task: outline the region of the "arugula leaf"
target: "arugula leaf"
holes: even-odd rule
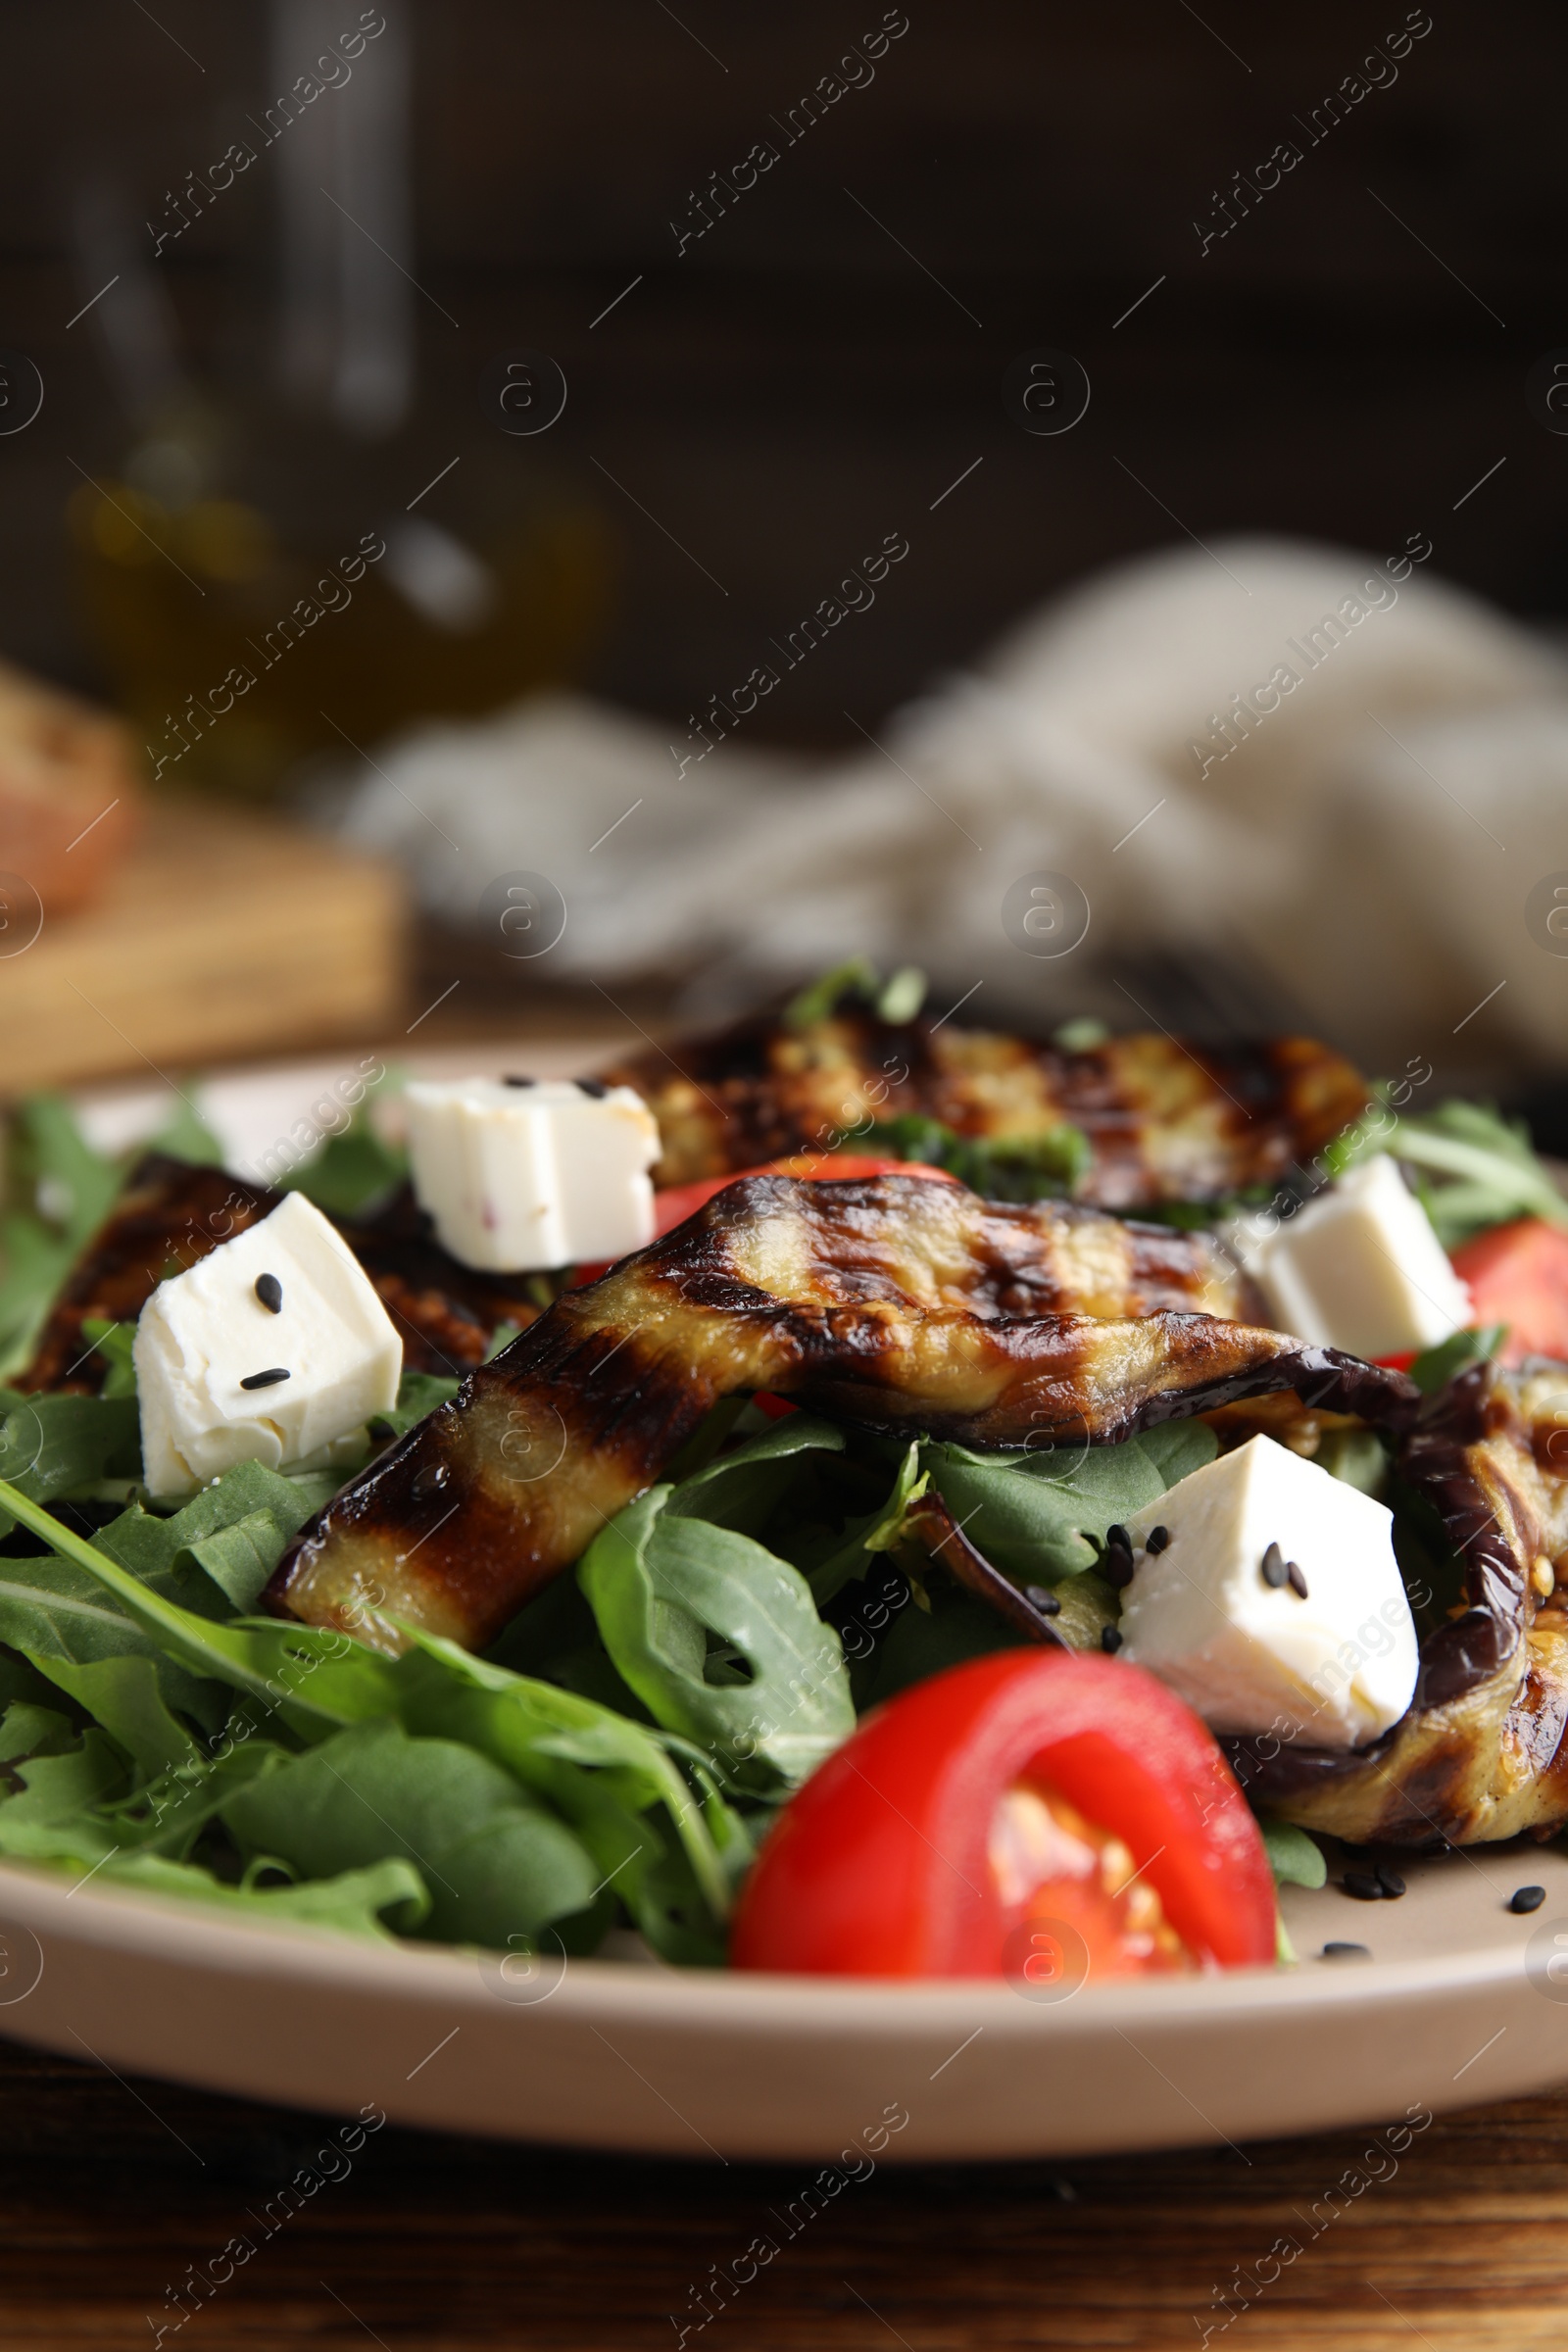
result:
[[[581,1900],[558,1900],[562,1867],[559,1838],[569,1834],[552,1812],[528,1837],[541,1848],[543,1920],[588,1907],[588,1898],[612,1880],[654,1941],[670,1936],[664,1842],[639,1816],[657,1802],[668,1811],[686,1855],[686,1882],[719,1922],[727,1911],[732,1871],[751,1853],[740,1825],[693,1798],[659,1741],[642,1728],[571,1692],[527,1680],[420,1636],[413,1652],[396,1662],[313,1628],[213,1621],[172,1600],[55,1522],[34,1531],[58,1541],[66,1557],[18,1563],[42,1587],[50,1577],[68,1586],[70,1643],[57,1631],[63,1611],[57,1591],[34,1592],[31,1606],[56,1638],[35,1662],[102,1721],[148,1774],[172,1770],[179,1778],[195,1754],[159,1693],[195,1714],[184,1668],[199,1660],[208,1675],[270,1700],[260,1720],[279,1715],[293,1729],[319,1740],[332,1723],[379,1719],[406,1740],[412,1730],[466,1743],[471,1763],[503,1767],[513,1798],[530,1785],[572,1824],[578,1841],[571,1850],[597,1865]],[[208,1490],[179,1515],[179,1523],[129,1512],[118,1525],[123,1548],[146,1574],[168,1580],[220,1541],[250,1532],[255,1513],[204,1537],[201,1526],[220,1514],[220,1488]],[[187,1791],[161,1841],[187,1839],[213,1810],[296,1866],[320,1872],[368,1858],[343,1844],[323,1863],[283,1838],[262,1837],[260,1817],[274,1805],[256,1781],[255,1805],[229,1821],[227,1805]],[[484,1912],[469,1869],[462,1920],[437,1888],[431,1932],[487,1940],[495,1919]],[[89,1673],[57,1653],[80,1649],[82,1621],[108,1653],[102,1667]],[[705,1942],[701,1931],[687,1921],[677,1933],[687,1957],[716,1956],[716,1924]],[[490,1836],[485,1868],[529,1842],[514,1825]],[[241,1465],[245,1484],[287,1485],[257,1465]],[[608,1902],[572,1932],[602,1931]],[[256,1741],[244,1755],[252,1768],[265,1742]],[[367,1781],[362,1807],[380,1805]]]
[[[813,1452],[843,1452],[846,1443],[843,1429],[799,1411],[774,1422],[762,1433],[730,1451],[717,1456],[672,1486],[665,1508],[671,1516],[697,1518],[756,1536],[779,1503],[799,1455]]]
[[[205,1869],[143,1851],[108,1861],[97,1875],[153,1894],[172,1896],[241,1913],[257,1924],[278,1921],[391,1941],[380,1915],[393,1912],[405,1928],[417,1927],[428,1914],[430,1897],[418,1871],[405,1859],[396,1856],[322,1880],[273,1886],[228,1885]]]
[[[17,1488],[0,1479],[0,1504],[117,1601],[121,1612],[146,1640],[193,1676],[220,1679],[278,1711],[286,1725],[306,1737],[321,1737],[322,1726],[349,1723],[389,1711],[388,1682],[393,1662],[347,1636],[302,1625],[256,1620],[218,1624],[165,1596],[22,1494]],[[11,1564],[35,1575],[39,1562]]]
[[[0,1850],[22,1852],[38,1851],[36,1833],[52,1834],[89,1812],[100,1800],[122,1792],[128,1782],[124,1759],[109,1737],[96,1727],[89,1727],[70,1748],[35,1755],[12,1768],[24,1787],[0,1804]],[[89,1843],[95,1833],[87,1824]]]
[[[280,1857],[305,1878],[319,1880],[399,1856],[416,1866],[432,1899],[420,1931],[440,1939],[507,1947],[513,1936],[534,1939],[551,1925],[569,1948],[599,1940],[612,1901],[600,1892],[600,1873],[579,1839],[558,1819],[530,1798],[512,1774],[454,1740],[412,1737],[392,1720],[349,1727],[236,1791],[222,1808],[222,1821],[247,1854]]]
[[[98,1395],[111,1400],[137,1396],[137,1380],[132,1353],[135,1335],[135,1325],[113,1323],[101,1318],[84,1318],[81,1327],[82,1334],[109,1368]]]
[[[1142,1432],[1134,1442],[1153,1464],[1167,1491],[1216,1457],[1219,1444],[1212,1430],[1199,1419],[1171,1420]]]
[[[852,1577],[863,1578],[875,1553],[897,1550],[909,1507],[924,1494],[930,1482],[930,1471],[921,1471],[919,1442],[910,1444],[900,1463],[890,1494],[878,1509],[848,1521],[842,1529],[804,1548],[793,1564],[801,1568],[819,1610],[832,1600]]]
[[[85,1243],[105,1218],[121,1186],[120,1170],[85,1142],[71,1105],[60,1096],[36,1096],[22,1103],[16,1112],[9,1155],[6,1210],[0,1230],[0,1378],[25,1364],[56,1294]]]
[[[1493,1105],[1451,1099],[1419,1117],[1394,1116],[1358,1154],[1380,1149],[1441,1180],[1424,1188],[1423,1200],[1444,1248],[1450,1250],[1474,1234],[1524,1215],[1534,1215],[1560,1226],[1568,1226],[1568,1202],[1535,1152],[1526,1122],[1504,1118]]]
[[[143,1655],[115,1655],[81,1663],[40,1653],[30,1653],[30,1662],[91,1715],[149,1778],[200,1759],[200,1749],[169,1710],[160,1686],[159,1663]]]
[[[295,1482],[257,1462],[237,1463],[172,1516],[151,1515],[135,1503],[97,1536],[99,1546],[148,1584],[204,1614],[217,1612],[216,1597],[203,1609],[203,1594],[177,1574],[186,1559],[202,1571],[226,1605],[220,1614],[250,1611],[288,1544],[317,1507],[316,1497]]]
[[[1276,1885],[1295,1884],[1312,1889],[1320,1888],[1327,1883],[1327,1867],[1323,1853],[1308,1833],[1297,1826],[1271,1817],[1259,1816],[1257,1821]]]
[[[369,1426],[372,1437],[402,1437],[440,1405],[451,1400],[463,1386],[461,1378],[416,1371],[404,1371],[396,1399],[392,1406],[372,1416]]]
[[[879,971],[864,954],[852,957],[807,985],[786,1004],[781,1016],[782,1026],[795,1031],[807,1029],[831,1018],[843,999],[852,995],[870,1002],[880,989]]]
[[[918,965],[899,966],[884,983],[870,957],[861,954],[838,965],[802,989],[785,1006],[781,1018],[785,1028],[801,1031],[832,1018],[846,998],[857,1000],[874,1010],[881,1020],[892,1025],[904,1025],[916,1019],[928,992],[927,976]]]
[[[13,1483],[29,1498],[40,1503],[92,1492],[107,1477],[138,1478],[141,1467],[138,1408],[133,1396],[116,1399],[65,1394],[42,1394],[29,1397],[0,1390],[0,1479]],[[13,1522],[0,1511],[0,1535],[8,1533]]]
[[[136,1622],[96,1578],[74,1559],[45,1556],[0,1560],[0,1640],[24,1655],[35,1669],[64,1689],[58,1667],[76,1668],[120,1659],[145,1662],[154,1669],[164,1704],[215,1732],[222,1723],[228,1704],[226,1693],[165,1655],[161,1642]]]
[[[72,1758],[44,1758],[44,1763],[71,1763],[72,1773],[47,1779],[35,1765],[22,1768],[31,1783],[25,1796],[0,1802],[0,1851],[21,1859],[71,1864],[99,1881],[113,1881],[142,1892],[193,1901],[246,1914],[260,1925],[272,1920],[389,1939],[379,1915],[394,1911],[405,1928],[416,1927],[429,1915],[430,1897],[418,1872],[406,1858],[390,1856],[369,1866],[309,1883],[260,1886],[253,1871],[239,1886],[222,1881],[208,1869],[127,1841],[125,1829],[93,1798],[113,1783],[101,1735],[91,1734]],[[269,1857],[263,1867],[284,1867]]]
[[[1374,1431],[1368,1429],[1325,1430],[1313,1459],[1333,1476],[1375,1498],[1380,1498],[1389,1469],[1389,1456]]]
[[[685,1850],[693,1882],[716,1920],[728,1915],[731,1879],[704,1812],[698,1807],[656,1734],[589,1698],[514,1673],[437,1637],[419,1634],[396,1669],[399,1719],[413,1732],[461,1740],[546,1796],[564,1813],[608,1871],[614,1868],[617,1892],[629,1894],[619,1875],[624,1856],[613,1847],[622,1826],[599,1813],[595,1787],[629,1818],[662,1804]],[[735,1844],[731,1822],[719,1820],[728,1847]],[[662,1849],[655,1838],[650,1863]]]
[[[926,1444],[920,1451],[934,1486],[977,1548],[996,1566],[1019,1583],[1054,1583],[1093,1568],[1107,1529],[1153,1500],[1217,1452],[1217,1439],[1201,1421],[1172,1422],[1112,1446],[1057,1448],[1037,1454],[984,1455],[952,1444]]]
[[[279,1179],[279,1190],[299,1190],[327,1214],[334,1217],[354,1217],[368,1211],[404,1181],[410,1168],[407,1150],[383,1138],[369,1113],[373,1092],[390,1082],[389,1072],[375,1082],[353,1112],[347,1127],[329,1135],[319,1151]]]
[[[62,1752],[76,1742],[80,1734],[68,1717],[49,1707],[19,1698],[8,1705],[0,1722],[0,1762],[9,1763],[31,1756]]]
[[[188,1099],[181,1096],[170,1118],[146,1147],[194,1165],[221,1166],[223,1160],[223,1147],[218,1136]]]
[[[667,1515],[667,1485],[633,1501],[596,1538],[576,1571],[612,1661],[658,1721],[747,1781],[798,1786],[854,1728],[854,1712],[839,1636],[819,1619],[804,1577],[744,1535],[698,1519]],[[745,1666],[708,1655],[710,1634],[738,1653]]]
[[[1099,1049],[1110,1041],[1112,1032],[1107,1023],[1094,1016],[1083,1015],[1071,1018],[1057,1026],[1052,1033],[1052,1043],[1061,1052],[1074,1054],[1085,1054]]]
[[[999,1650],[1031,1645],[993,1610],[964,1592],[946,1597],[929,1610],[907,1606],[877,1651],[865,1705],[881,1704],[904,1690],[953,1666]]]
[[[1418,1355],[1409,1368],[1411,1377],[1424,1394],[1435,1394],[1459,1373],[1477,1361],[1494,1359],[1507,1336],[1507,1324],[1497,1324],[1484,1327],[1467,1327]]]

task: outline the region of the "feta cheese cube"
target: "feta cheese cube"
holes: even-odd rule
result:
[[[454,1083],[413,1083],[407,1090],[408,1135],[415,1190],[443,1246],[464,1264],[483,1271],[517,1272],[619,1258],[654,1238],[654,1201],[649,1170],[659,1156],[660,1139],[654,1115],[633,1089],[571,1081],[515,1081],[475,1078]]]
[[[1417,1676],[1417,1636],[1391,1542],[1392,1514],[1381,1503],[1264,1436],[1196,1470],[1128,1522],[1137,1563],[1123,1596],[1122,1653],[1176,1690],[1213,1729],[1238,1734],[1268,1732],[1311,1746],[1349,1747],[1363,1744],[1396,1723],[1411,1702]],[[1156,1526],[1169,1533],[1163,1547],[1146,1547]]]
[[[368,1419],[395,1402],[402,1370],[402,1342],[368,1277],[333,1226],[303,1194],[293,1193],[271,1214],[155,1290],[141,1311],[134,1343],[145,1482],[159,1495],[187,1493],[240,1461],[256,1460],[275,1469],[337,1466],[365,1450]]]
[[[1249,1261],[1277,1328],[1314,1344],[1333,1346],[1367,1358],[1424,1349],[1449,1336],[1471,1320],[1470,1296],[1448,1260],[1425,1212],[1390,1156],[1381,1153],[1354,1168],[1277,1230]]]

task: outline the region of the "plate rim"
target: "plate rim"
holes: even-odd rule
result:
[[[866,2032],[886,2020],[891,2039],[905,2029],[892,2022],[888,1995],[897,1994],[897,2018],[907,2022],[920,2008],[945,2017],[983,2006],[1034,2033],[1081,2019],[1139,2022],[1168,2030],[1221,2016],[1328,2013],[1530,1984],[1526,1946],[1502,1943],[1389,1961],[1362,1960],[1224,1970],[1194,1977],[1124,1980],[1091,1986],[1061,2003],[1042,2003],[1020,1996],[1004,1978],[866,1978],[699,1968],[591,1957],[567,1959],[555,1989],[535,2002],[511,2002],[485,1985],[484,1968],[500,1969],[507,1957],[483,1948],[354,1936],[312,1923],[240,1919],[196,1900],[126,1886],[69,1886],[47,1867],[9,1859],[0,1863],[0,1921],[99,1949],[135,1948],[141,1956],[236,1975],[266,1956],[271,1976],[342,1985],[370,1974],[387,1995],[461,2002],[479,1995],[502,2006],[541,2007],[564,1993],[559,2015],[639,2009],[674,2026],[710,2020],[721,2006],[726,2023],[760,2028],[805,2005],[822,2027]]]

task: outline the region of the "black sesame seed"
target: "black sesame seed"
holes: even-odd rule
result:
[[[1347,1871],[1342,1882],[1345,1892],[1361,1901],[1384,1899],[1385,1890],[1379,1878],[1370,1872]]]
[[[1025,1596],[1038,1614],[1050,1617],[1059,1613],[1060,1601],[1057,1595],[1048,1588],[1037,1586],[1025,1587]]]
[[[1146,1541],[1145,1549],[1150,1555],[1156,1555],[1161,1552],[1168,1546],[1170,1540],[1170,1531],[1163,1525],[1158,1525],[1151,1530]]]
[[[1281,1588],[1286,1584],[1288,1573],[1287,1564],[1278,1543],[1270,1543],[1262,1556],[1261,1573],[1264,1583],[1273,1590]]]
[[[601,1100],[607,1097],[610,1089],[606,1082],[592,1078],[579,1078],[574,1082],[584,1095],[594,1100]]]
[[[514,1088],[530,1088],[538,1083],[532,1076],[523,1075],[506,1074],[502,1081],[506,1086]]]
[[[1526,1886],[1517,1889],[1511,1898],[1508,1907],[1511,1912],[1519,1914],[1531,1913],[1540,1908],[1545,1900],[1545,1888],[1541,1886]]]
[[[1099,1562],[1100,1573],[1117,1590],[1123,1589],[1131,1582],[1135,1572],[1135,1564],[1130,1550],[1114,1545],[1107,1545]]]
[[[1102,1629],[1101,1643],[1102,1651],[1109,1656],[1115,1654],[1123,1644],[1123,1637],[1118,1627],[1108,1623]]]
[[[1375,1875],[1387,1899],[1397,1899],[1406,1893],[1406,1882],[1400,1874],[1386,1863],[1378,1863],[1375,1867]]]
[[[253,1391],[267,1388],[290,1380],[291,1374],[286,1368],[270,1368],[243,1378],[240,1383],[242,1390]]]
[[[1293,1560],[1286,1563],[1287,1580],[1292,1590],[1303,1600],[1308,1599],[1308,1589],[1304,1574],[1297,1562]]]
[[[1355,1959],[1372,1957],[1368,1947],[1357,1942],[1339,1940],[1325,1942],[1321,1955],[1326,1959]]]
[[[281,1285],[277,1277],[270,1273],[264,1273],[256,1279],[254,1287],[256,1297],[267,1310],[275,1314],[281,1311],[283,1295]]]
[[[446,1463],[437,1463],[418,1470],[411,1484],[410,1491],[411,1498],[417,1501],[428,1499],[438,1493],[447,1485],[450,1473]]]
[[[1107,1528],[1104,1541],[1107,1547],[1114,1547],[1132,1553],[1133,1542],[1125,1526],[1115,1522]]]

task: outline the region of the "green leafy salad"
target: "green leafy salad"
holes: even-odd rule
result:
[[[256,1616],[258,1596],[288,1544],[340,1481],[240,1463],[172,1512],[143,1490],[128,1330],[87,1327],[109,1369],[100,1396],[0,1394],[0,1855],[234,1909],[368,1935],[403,1934],[481,1946],[592,1952],[613,1927],[630,1925],[669,1961],[720,1964],[732,1897],[776,1808],[853,1730],[858,1710],[935,1670],[1021,1639],[939,1571],[904,1531],[905,1513],[931,1489],[974,1524],[993,1556],[1055,1587],[1067,1641],[1096,1648],[1115,1599],[1095,1569],[1106,1530],[1213,1452],[1211,1433],[1192,1423],[1065,1461],[888,1442],[797,1412],[777,1421],[736,1398],[717,1405],[664,1482],[618,1514],[578,1564],[524,1609],[484,1658],[423,1635],[396,1661],[350,1637]],[[65,1105],[49,1101],[21,1114],[23,1192],[6,1227],[8,1350],[23,1358],[68,1267],[113,1201],[122,1171],[87,1148]],[[301,1179],[341,1213],[386,1189],[397,1168],[357,1136],[338,1139]],[[371,1437],[389,1441],[456,1392],[458,1380],[412,1373]],[[188,1129],[160,1143],[211,1158],[206,1138]]]
[[[246,1913],[373,1936],[408,1936],[495,1949],[594,1952],[612,1930],[632,1928],[666,1961],[721,1965],[733,1898],[777,1809],[854,1729],[858,1712],[949,1665],[1024,1641],[934,1562],[907,1523],[921,1497],[936,1494],[996,1567],[1038,1590],[1068,1645],[1098,1652],[1118,1605],[1102,1568],[1108,1534],[1214,1455],[1217,1441],[1201,1421],[1173,1422],[1119,1445],[1043,1453],[978,1453],[953,1444],[899,1442],[732,1397],[714,1408],[668,1475],[606,1525],[576,1566],[528,1604],[482,1657],[423,1633],[395,1660],[351,1636],[259,1616],[258,1598],[287,1546],[341,1480],[240,1463],[173,1510],[144,1489],[128,1330],[87,1327],[109,1370],[100,1396],[0,1392],[0,1856]],[[19,1113],[1,1239],[0,1365],[14,1378],[67,1271],[114,1200],[123,1170],[89,1148],[63,1102],[40,1100]],[[1461,1221],[1486,1200],[1537,1204],[1539,1165],[1492,1113],[1402,1123],[1397,1149],[1433,1174],[1434,1213]],[[339,1214],[360,1208],[398,1177],[398,1162],[362,1119],[296,1179]],[[389,1442],[458,1391],[458,1380],[411,1373],[371,1440]],[[1309,1840],[1281,1829],[1274,1842],[1277,1875],[1311,1878]],[[159,1141],[186,1157],[216,1158],[212,1140],[189,1123]],[[1048,1183],[1071,1188],[1071,1146],[1054,1144]]]

